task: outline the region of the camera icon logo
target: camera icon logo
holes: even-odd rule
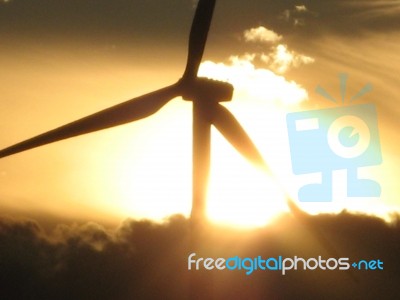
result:
[[[286,117],[293,173],[297,175],[316,173],[321,173],[322,179],[321,183],[308,184],[300,188],[298,192],[299,201],[306,202],[323,202],[332,201],[332,171],[345,169],[347,173],[347,197],[379,197],[381,193],[381,186],[375,180],[358,178],[357,172],[358,168],[378,165],[382,162],[376,109],[373,104],[358,104],[317,110],[289,113]],[[316,91],[330,99],[334,99],[319,86]],[[356,95],[360,96],[372,88],[368,85]],[[346,79],[345,75],[341,75],[342,83],[342,95],[344,95],[343,88]]]

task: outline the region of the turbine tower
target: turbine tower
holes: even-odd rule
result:
[[[267,168],[265,162],[250,138],[236,119],[220,102],[232,100],[233,88],[231,84],[197,76],[198,71],[202,58],[215,5],[216,0],[200,0],[195,13],[189,38],[188,54],[186,68],[181,79],[171,85],[141,96],[132,99],[52,130],[4,149],[0,151],[0,158],[8,156],[44,145],[73,137],[128,123],[145,118],[155,113],[171,100],[179,96],[185,100],[193,102],[193,199],[191,217],[193,223],[201,223],[205,218],[205,205],[208,177],[210,169],[210,143],[211,125],[215,126],[230,143],[247,159],[254,164]]]

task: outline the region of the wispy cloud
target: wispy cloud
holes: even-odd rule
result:
[[[296,5],[295,8],[296,11],[300,12],[304,12],[308,11],[308,10],[305,5]]]
[[[244,35],[245,41],[249,42],[275,43],[282,39],[282,36],[277,34],[277,33],[262,26],[258,27],[249,29],[244,31]]]
[[[244,31],[243,36],[246,42],[257,42],[261,44],[269,44],[270,48],[260,52],[246,54],[241,56],[241,58],[249,62],[260,61],[269,69],[279,74],[285,74],[289,69],[312,63],[315,61],[312,57],[298,53],[294,50],[290,50],[287,45],[283,43],[279,43],[284,37],[275,32],[262,26],[259,27],[253,28]],[[308,9],[303,5],[301,6],[296,6],[296,9],[300,11],[305,11]]]
[[[294,5],[294,7],[293,8],[284,10],[281,14],[279,18],[291,24],[296,27],[299,26],[305,26],[307,17],[315,17],[318,15],[316,12],[312,11],[303,4],[299,5]]]
[[[378,19],[383,19],[389,17],[400,17],[400,1],[377,1],[366,0],[362,1],[353,1],[345,2],[343,5],[351,9],[357,10],[354,15],[358,18],[361,19],[371,20]]]
[[[267,55],[262,55],[261,58],[265,63],[269,64],[272,69],[281,74],[287,72],[290,68],[295,67],[295,68],[308,64],[312,63],[315,61],[312,57],[300,54],[292,50],[289,50],[287,45],[283,44],[279,44],[279,45],[275,47],[271,53]]]

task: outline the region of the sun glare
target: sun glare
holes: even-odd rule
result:
[[[189,217],[192,203],[191,183],[191,123],[181,120],[171,124],[170,120],[179,119],[179,115],[171,112],[180,108],[177,102],[160,114],[160,119],[168,123],[164,126],[160,125],[160,120],[150,121],[144,125],[151,127],[153,122],[155,127],[149,131],[147,136],[141,138],[143,148],[132,155],[137,145],[136,141],[129,142],[119,150],[119,159],[114,162],[110,175],[116,195],[112,199],[118,199],[120,208],[126,216],[130,216],[160,220],[172,214],[181,213]],[[212,130],[212,139],[211,168],[208,192],[207,207],[207,215],[211,222],[230,225],[236,227],[254,227],[266,225],[287,209],[283,193],[277,187],[269,176],[259,168],[252,165],[237,153],[235,149],[215,130]],[[182,108],[190,116],[190,107]]]
[[[63,156],[71,160],[71,153],[79,153],[68,166],[69,170],[51,176],[66,178],[59,186],[55,183],[52,190],[57,191],[80,209],[82,205],[108,213],[111,217],[160,220],[174,214],[190,215],[192,203],[192,103],[179,99],[175,99],[151,117],[133,123],[96,134],[89,135],[74,143],[66,151],[62,143]],[[298,190],[305,182],[303,176],[293,176],[291,167],[286,122],[286,114],[291,105],[295,105],[307,99],[307,92],[294,82],[289,82],[283,77],[264,69],[257,69],[249,60],[235,58],[228,64],[208,62],[202,64],[199,75],[231,82],[236,87],[233,101],[223,104],[237,119],[254,142],[270,168],[270,174],[266,174],[245,160],[226,140],[216,129],[212,130],[211,169],[208,188],[207,211],[210,222],[238,227],[256,227],[265,225],[281,214],[288,211],[284,194],[297,195]],[[339,212],[344,208],[356,211],[366,211],[366,207],[377,209],[377,205],[366,205],[365,200],[337,202],[316,204],[298,203],[306,211],[311,213],[326,212]],[[58,197],[47,192],[49,199]],[[344,199],[341,194],[335,199]]]
[[[200,75],[222,80],[228,80],[235,85],[234,100],[226,106],[243,126],[271,167],[271,173],[267,174],[244,159],[225,139],[218,131],[213,128],[211,146],[211,169],[208,188],[207,211],[208,218],[214,223],[227,224],[237,227],[252,227],[265,225],[287,210],[285,194],[276,183],[275,169],[279,172],[288,168],[288,150],[284,127],[284,113],[282,106],[298,103],[307,98],[307,93],[295,83],[289,82],[283,77],[263,69],[257,69],[248,61],[237,59],[230,65],[207,62],[201,65]],[[145,218],[160,220],[170,215],[180,213],[189,217],[192,203],[192,103],[175,99],[156,114],[139,122],[129,125],[130,137],[121,134],[120,140],[110,144],[114,152],[113,159],[109,160],[108,173],[103,185],[111,186],[103,196],[113,200],[112,206],[120,210],[120,214],[126,217]]]
[[[287,210],[283,193],[265,171],[252,165],[242,157],[214,130],[212,158],[212,165],[208,195],[208,215],[211,221],[217,223],[228,224],[241,227],[253,227],[262,226],[272,221],[280,214]]]

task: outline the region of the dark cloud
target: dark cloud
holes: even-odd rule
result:
[[[194,11],[190,0],[159,1],[131,1],[119,0],[115,1],[103,0],[92,0],[84,1],[76,0],[66,1],[38,0],[34,1],[24,0],[15,0],[0,6],[0,32],[23,36],[32,36],[38,38],[45,36],[55,37],[66,40],[79,38],[91,40],[106,40],[112,38],[129,38],[134,41],[146,37],[152,39],[168,35],[170,39],[182,32],[187,33],[187,28],[181,24],[189,25]]]
[[[355,1],[330,0],[324,1],[311,0],[299,1],[288,0],[280,1],[273,1],[251,0],[245,2],[238,0],[219,0],[217,6],[216,15],[213,28],[221,38],[227,35],[239,34],[245,29],[261,26],[261,25],[276,32],[285,38],[294,37],[301,39],[310,39],[334,35],[356,37],[369,32],[385,32],[398,31],[400,27],[400,4],[396,1],[377,1],[373,0]]]
[[[193,0],[185,0],[161,1],[157,0],[144,1],[108,0],[89,0],[85,1],[75,0],[68,1],[54,0],[14,0],[0,5],[0,29],[2,33],[13,32],[24,35],[57,35],[65,38],[80,37],[90,39],[98,39],[105,36],[123,37],[133,39],[145,36],[152,39],[164,36],[185,38],[193,16]],[[397,1],[375,1],[371,0],[357,1],[343,1],[337,0],[321,1],[309,0],[301,2],[291,0],[277,1],[250,0],[245,2],[237,0],[219,0],[217,4],[216,15],[213,28],[220,37],[237,33],[252,27],[262,25],[269,26],[281,34],[290,34],[295,26],[297,34],[324,34],[329,31],[345,34],[355,35],[364,30],[398,30],[400,26],[400,6]]]
[[[183,270],[185,254],[181,252],[186,249],[179,244],[186,236],[186,220],[177,217],[171,219],[168,223],[161,226],[145,221],[126,221],[116,232],[110,233],[100,226],[92,223],[80,226],[71,226],[59,225],[52,234],[47,235],[37,223],[30,221],[0,220],[0,227],[0,298],[5,299],[129,299],[147,297],[168,293],[165,289],[172,291],[175,285],[180,283],[167,283],[168,277],[179,278],[168,274]],[[153,289],[150,285],[152,280],[159,289]]]
[[[159,1],[93,0],[82,1],[78,0],[65,1],[57,0],[14,0],[0,5],[0,36],[4,42],[0,51],[11,48],[20,52],[24,49],[31,53],[36,51],[29,46],[38,45],[52,49],[56,43],[72,53],[84,48],[94,49],[98,52],[112,51],[119,56],[123,53],[134,53],[139,56],[140,49],[158,56],[159,49],[165,51],[171,49],[180,56],[185,56],[187,41],[194,12],[194,0]],[[359,1],[342,1],[338,0],[318,1],[311,0],[299,2],[291,0],[277,1],[251,0],[247,1],[233,0],[218,0],[207,46],[205,58],[223,60],[233,54],[247,52],[252,49],[248,44],[241,42],[242,35],[245,30],[262,26],[277,33],[290,48],[305,48],[309,42],[330,36],[358,38],[371,32],[386,33],[400,30],[400,13],[396,2],[385,2],[381,4],[371,0]],[[313,49],[306,49],[309,53]]]
[[[386,30],[384,31],[400,30],[400,24],[399,20],[400,12],[400,6],[398,2],[394,1],[377,1],[373,0],[355,1],[349,1],[332,0],[328,1],[304,1],[303,7],[295,3],[288,11],[290,12],[288,20],[293,22],[296,19],[303,20],[306,25],[310,25],[310,30],[324,34],[325,31],[348,35],[357,35],[361,31],[377,31]],[[318,25],[319,28],[312,28],[312,25]]]
[[[324,236],[336,249],[338,256],[348,257],[352,260],[367,259],[381,259],[384,263],[384,271],[296,271],[283,276],[275,272],[258,271],[249,276],[239,271],[209,271],[205,273],[190,273],[187,269],[187,256],[194,251],[190,245],[189,221],[179,216],[173,217],[163,224],[141,221],[127,220],[116,230],[110,231],[93,223],[81,225],[59,225],[50,233],[46,233],[35,221],[0,219],[0,298],[5,299],[187,299],[193,289],[200,291],[209,299],[246,299],[287,299],[291,298],[324,299],[395,299],[400,281],[400,260],[398,256],[400,248],[400,223],[387,224],[376,218],[342,213],[338,215],[309,216],[302,213],[295,218],[287,216],[280,220],[277,225],[256,230],[243,231],[224,228],[214,228],[205,231],[201,246],[196,252],[212,257],[228,257],[238,255],[242,257],[297,256],[309,257],[332,256],[321,243],[316,232]],[[190,280],[194,280],[203,286],[190,285]]]

